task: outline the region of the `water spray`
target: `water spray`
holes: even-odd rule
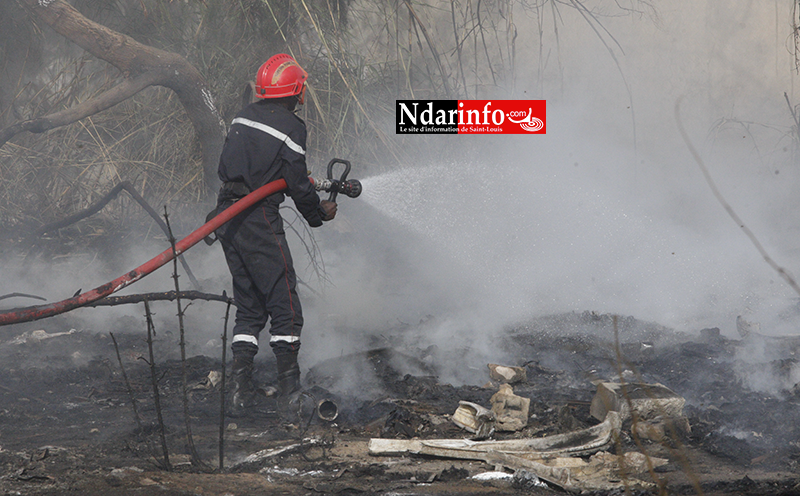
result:
[[[283,178],[262,186],[236,202],[187,236],[176,243],[174,249],[170,247],[152,259],[112,281],[79,295],[55,303],[14,309],[0,314],[0,326],[33,321],[58,315],[90,304],[123,289],[153,272],[193,246],[217,229],[256,203],[273,194],[287,190],[287,183]],[[316,179],[312,177],[310,179],[316,190],[330,193],[329,201],[334,201],[339,193],[354,198],[358,197],[362,191],[361,183],[357,180],[347,178],[351,168],[350,162],[342,159],[333,159],[327,164],[327,178]],[[333,179],[333,166],[338,163],[345,164],[345,169],[339,179]]]

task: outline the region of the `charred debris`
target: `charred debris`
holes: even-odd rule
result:
[[[799,339],[766,337],[755,333],[733,340],[710,328],[691,336],[639,320],[585,312],[537,319],[509,328],[492,339],[494,350],[422,348],[364,333],[365,350],[311,364],[304,376],[306,396],[300,422],[286,425],[270,414],[241,418],[223,417],[222,340],[211,340],[181,361],[177,335],[167,331],[116,328],[112,334],[84,331],[45,332],[31,324],[9,328],[0,347],[4,367],[0,369],[1,489],[8,494],[55,494],[71,488],[91,494],[156,490],[170,494],[224,494],[214,489],[225,486],[230,494],[270,493],[303,494],[517,494],[521,491],[533,494],[800,494],[796,478],[800,456],[800,386],[793,384]],[[745,375],[755,369],[771,374],[782,387],[767,393],[752,388]],[[752,346],[769,346],[774,352],[766,363],[747,363],[742,358]],[[260,381],[274,381],[274,365],[266,359],[257,366]],[[409,327],[382,336],[407,336],[421,329]],[[503,359],[486,363],[485,356]]]

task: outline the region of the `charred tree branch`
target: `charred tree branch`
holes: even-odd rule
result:
[[[220,406],[219,441],[219,463],[218,468],[220,473],[224,471],[224,444],[225,422],[226,388],[226,362],[227,358],[226,354],[227,344],[227,328],[230,314],[231,300],[228,300],[224,321],[222,336],[222,360]]]
[[[185,328],[184,323],[184,310],[181,304],[179,280],[177,260],[176,240],[173,235],[169,221],[167,210],[165,205],[164,210],[164,217],[173,254],[173,276],[175,287],[177,311],[177,315],[179,324],[182,388],[183,409],[187,443],[190,452],[191,462],[193,466],[200,467],[206,467],[198,453],[194,444],[189,413],[188,394],[188,380],[186,362]]]
[[[794,128],[795,134],[798,139],[799,144],[800,142],[800,120],[797,114],[796,109],[791,103],[786,92],[784,92],[784,96],[788,106],[793,119]]]
[[[165,470],[171,470],[172,468],[169,458],[168,445],[167,447],[165,427],[161,406],[157,374],[155,364],[153,345],[154,326],[148,301],[144,299],[144,305],[146,314],[147,332],[147,340],[149,355],[149,364],[154,397],[154,402],[156,411],[163,456],[164,461],[163,464]]]
[[[674,110],[677,127],[690,153],[701,170],[707,183],[716,199],[732,219],[748,238],[760,254],[766,263],[800,296],[800,286],[791,274],[783,267],[779,265],[775,261],[769,254],[750,228],[746,225],[723,196],[717,187],[707,168],[699,154],[693,145],[686,131],[683,126],[680,114],[680,107],[681,99],[677,99]]]
[[[451,94],[446,73],[438,52],[435,47],[433,41],[424,25],[412,6],[410,0],[403,0],[410,14],[414,19],[419,27],[433,56],[441,75],[445,93],[445,95],[449,98]]]
[[[113,306],[125,304],[133,304],[140,303],[144,301],[173,301],[179,297],[185,300],[194,300],[217,301],[225,303],[233,303],[233,299],[224,294],[222,295],[213,294],[196,291],[181,291],[179,294],[174,291],[167,291],[169,292],[155,293],[138,294],[119,296],[111,296],[84,306],[87,307],[92,307]]]
[[[37,238],[49,232],[66,227],[97,213],[103,208],[122,191],[125,187],[126,182],[122,182],[113,187],[109,192],[96,202],[82,211],[76,213],[64,219],[43,226],[39,228],[31,235],[29,239],[31,243]]]
[[[466,98],[467,87],[462,60],[462,45],[459,41],[459,37],[457,28],[456,24],[455,11],[455,0],[450,0],[451,16],[453,26],[453,30],[456,46],[458,65],[458,69],[460,73],[465,94]],[[477,98],[477,93],[474,97]]]
[[[123,181],[110,190],[109,192],[94,204],[80,212],[61,220],[41,227],[34,232],[29,239],[29,244],[33,243],[33,238],[37,238],[46,233],[71,225],[92,215],[98,212],[103,208],[123,190],[127,191],[130,196],[153,218],[166,236],[170,236],[169,230],[157,213],[143,197],[136,190],[131,183],[127,181]],[[193,286],[199,290],[203,290],[190,268],[183,255],[179,255],[180,261],[190,280]]]
[[[131,402],[135,421],[137,425],[139,434],[144,436],[144,431],[142,422],[138,410],[136,398],[123,364],[117,341],[113,333],[109,332],[109,334],[113,342],[121,373],[127,389]],[[152,443],[148,443],[150,447],[151,453],[155,457],[155,451]]]
[[[23,297],[37,299],[43,301],[47,301],[47,299],[39,296],[28,294],[16,292],[0,296],[0,300],[9,298],[18,297]]]

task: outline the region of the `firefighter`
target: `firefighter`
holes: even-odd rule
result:
[[[285,405],[300,388],[298,355],[303,318],[296,287],[297,281],[278,206],[286,199],[284,193],[276,193],[251,207],[217,231],[233,280],[233,292],[237,309],[232,341],[233,363],[233,389],[231,397],[231,415],[239,416],[265,408],[264,397],[277,396],[279,405]],[[258,70],[255,89],[259,100],[245,107],[233,120],[221,155],[218,173],[222,183],[218,198],[217,211],[222,211],[240,198],[265,184],[283,178],[288,186],[286,192],[292,199],[296,208],[312,228],[335,218],[337,203],[320,199],[309,178],[305,159],[307,130],[304,122],[294,114],[296,106],[303,105],[307,73],[290,55],[280,54],[269,58]],[[253,361],[261,342],[260,333],[269,320],[269,343],[276,358],[278,375],[277,387],[258,388],[253,381]]]

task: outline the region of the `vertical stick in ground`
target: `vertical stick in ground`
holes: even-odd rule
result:
[[[164,462],[164,470],[172,470],[166,439],[165,428],[160,401],[160,397],[154,357],[153,344],[154,327],[149,303],[145,298],[144,305],[146,313],[147,331],[147,339],[149,354],[149,363],[151,375],[151,379],[154,396],[154,402],[156,411]]]
[[[109,334],[113,342],[123,378],[131,401],[134,416],[138,429],[139,435],[146,439],[150,452],[154,459],[156,459],[156,451],[151,438],[146,436],[138,410],[136,398],[123,364],[117,341],[113,333],[109,332]]]
[[[165,221],[168,230],[169,238],[173,253],[173,276],[176,293],[177,314],[179,323],[181,363],[182,381],[182,391],[183,409],[187,442],[190,453],[191,461],[193,466],[203,466],[205,465],[200,458],[193,441],[189,412],[188,395],[188,384],[186,363],[184,315],[180,297],[179,275],[177,269],[177,260],[176,241],[170,226],[167,210],[165,205],[164,212]]]
[[[227,329],[231,304],[231,300],[229,298],[224,319],[224,324],[222,336],[222,366],[221,386],[219,436],[219,472],[224,471],[224,443],[225,421],[226,387],[226,365],[227,333]]]
[[[136,399],[124,367],[119,349],[118,344],[113,333],[109,332],[111,338],[113,343],[120,367],[121,373],[126,386],[126,388],[130,398],[135,421],[140,435],[144,435],[144,432],[141,419],[139,415]]]

